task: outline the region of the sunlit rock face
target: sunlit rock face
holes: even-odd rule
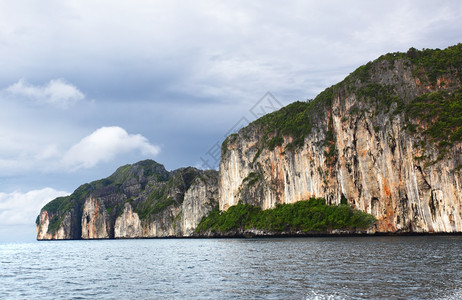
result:
[[[193,168],[183,168],[169,172],[161,165],[151,160],[145,160],[132,165],[122,166],[113,174],[107,178],[99,180],[80,186],[73,194],[53,200],[44,207],[37,219],[37,240],[62,239],[92,239],[125,238],[182,237],[192,236],[198,223],[218,204],[217,197],[218,193],[217,182],[218,172],[212,170],[204,171]]]
[[[69,212],[65,215],[61,224],[56,231],[50,230],[49,225],[50,225],[50,221],[54,216],[53,214],[49,214],[47,211],[42,211],[39,217],[39,224],[36,225],[37,239],[40,240],[64,240],[71,239],[71,212]]]
[[[173,206],[169,207],[149,220],[140,220],[138,214],[134,212],[132,206],[127,203],[122,214],[116,219],[115,226],[115,238],[130,238],[153,237],[185,237],[192,236],[196,227],[199,223],[217,204],[217,195],[218,193],[216,176],[202,175],[195,178],[190,186],[184,194],[184,199],[181,205],[177,207]]]
[[[108,223],[109,216],[102,201],[97,199],[93,197],[89,197],[85,202],[83,207],[82,222],[82,239],[104,239],[109,238],[108,229]]]
[[[462,232],[462,124],[460,117],[462,102],[462,44],[443,50],[410,50],[406,53],[388,54],[359,68],[338,84],[327,89],[311,101],[293,103],[271,114],[264,116],[227,138],[223,144],[219,171],[203,171],[191,167],[168,171],[159,163],[149,160],[123,166],[109,177],[80,186],[72,195],[55,199],[43,207],[37,219],[37,239],[90,239],[113,238],[186,237],[193,235],[198,224],[217,204],[222,211],[240,202],[259,206],[263,209],[273,208],[280,203],[292,203],[314,197],[324,197],[328,204],[346,203],[375,216],[378,220],[371,232],[391,233],[424,232]]]
[[[449,71],[437,79],[436,84],[424,84],[415,74],[416,67],[404,58],[393,61],[378,61],[371,65],[364,83],[354,74],[313,101],[312,117],[315,121],[309,134],[304,137],[302,144],[294,149],[287,148],[295,137],[278,133],[284,139],[272,149],[264,143],[278,135],[277,130],[267,130],[271,125],[258,121],[241,130],[237,135],[230,136],[223,145],[219,177],[219,206],[221,210],[226,210],[240,201],[260,206],[264,209],[272,208],[278,203],[292,203],[312,197],[325,197],[330,204],[339,204],[342,198],[355,207],[372,214],[378,219],[375,232],[462,232],[461,208],[462,202],[460,167],[462,163],[462,144],[457,141],[441,151],[432,140],[425,138],[424,132],[428,127],[428,122],[413,121],[418,132],[412,131],[404,113],[398,110],[400,103],[406,105],[419,96],[440,91],[452,94],[461,86],[458,73]],[[366,93],[369,87],[389,91],[394,98],[378,93],[372,100]],[[384,106],[380,97],[392,100]]]
[[[191,186],[185,194],[184,202],[182,204],[182,209],[180,213],[179,221],[177,224],[179,231],[177,234],[181,236],[191,236],[203,217],[207,216],[212,209],[217,205],[218,194],[217,183],[217,178],[212,176],[205,176],[200,178],[196,178],[195,182]]]
[[[116,219],[114,231],[115,231],[115,238],[133,238],[142,237],[142,233],[140,220],[138,214],[133,212],[131,205],[127,203],[124,208],[123,214]]]

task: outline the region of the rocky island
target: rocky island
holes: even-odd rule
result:
[[[37,240],[213,236],[272,235],[276,234],[411,233],[462,233],[462,43],[445,49],[410,49],[405,53],[389,53],[360,67],[339,83],[325,90],[312,100],[293,103],[259,119],[223,141],[219,171],[184,168],[168,172],[161,164],[148,160],[121,167],[108,178],[82,185],[69,196],[57,198],[43,207],[37,220]]]

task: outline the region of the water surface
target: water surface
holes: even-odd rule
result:
[[[70,299],[112,299],[116,298],[135,299],[230,299],[234,298],[249,299],[365,299],[378,298],[401,299],[462,299],[462,236],[428,236],[424,237],[358,237],[259,239],[176,239],[69,241],[0,244],[0,299]]]

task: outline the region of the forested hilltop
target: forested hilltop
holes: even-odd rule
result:
[[[462,88],[462,44],[445,49],[410,49],[405,53],[389,53],[360,67],[339,83],[326,89],[313,100],[293,103],[252,123],[224,140],[219,172],[185,168],[169,172],[160,164],[149,160],[121,167],[108,178],[83,185],[70,196],[55,199],[44,207],[37,219],[37,239],[126,238],[177,236],[231,236],[253,234],[353,233],[462,232]]]
[[[293,203],[314,197],[326,199],[327,204],[337,205],[345,198],[349,205],[373,215],[378,220],[373,231],[383,232],[462,232],[461,208],[462,128],[462,43],[443,50],[424,49],[420,51],[412,48],[405,53],[389,53],[358,68],[341,82],[325,90],[312,100],[293,103],[277,111],[262,117],[237,133],[229,136],[223,143],[219,177],[219,207],[222,212],[239,203],[253,205],[265,210],[284,203]]]
[[[188,236],[192,234],[200,220],[210,212],[217,204],[217,171],[212,170],[204,171],[189,167],[168,172],[163,165],[151,160],[145,160],[132,165],[122,166],[107,178],[82,185],[69,196],[55,199],[43,207],[40,214],[37,218],[37,239],[91,239],[114,238],[132,238],[166,236]]]

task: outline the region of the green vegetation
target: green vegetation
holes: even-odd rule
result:
[[[285,150],[293,151],[303,145],[305,137],[310,134],[317,121],[322,120],[321,114],[325,114],[325,108],[331,104],[333,93],[333,86],[319,94],[315,99],[308,102],[303,102],[297,101],[286,106],[277,111],[268,114],[253,122],[254,125],[260,126],[263,130],[263,135],[262,141],[257,152],[256,159],[261,152],[265,148],[272,150],[277,146],[282,146],[284,142],[284,137],[290,137],[294,140],[286,146]],[[223,146],[225,150],[227,145],[224,142]],[[273,136],[272,139],[268,137]]]
[[[248,185],[246,186],[251,186],[260,181],[262,177],[261,173],[260,173],[253,172],[249,173],[247,177],[244,178],[242,182],[246,184]]]
[[[458,72],[459,80],[462,80],[462,45],[460,42],[458,45],[452,46],[443,50],[437,49],[424,49],[420,52],[414,48],[410,48],[406,54],[406,57],[410,59],[415,66],[415,73],[420,79],[424,79],[422,75],[426,74],[428,80],[432,85],[436,84],[437,78],[449,72]]]
[[[57,215],[53,215],[53,217],[49,220],[49,224],[47,233],[55,234],[58,231],[61,224],[64,219],[64,215],[61,216]]]
[[[284,141],[283,137],[279,136],[276,136],[269,141],[267,145],[269,150],[272,151],[277,146],[282,146],[282,145]]]
[[[64,214],[71,210],[74,206],[80,200],[85,197],[93,190],[91,184],[84,184],[78,188],[69,196],[59,197],[51,201],[45,205],[42,209],[42,211],[45,210],[49,213],[53,214],[57,213]]]
[[[140,219],[148,219],[164,211],[168,207],[172,205],[180,205],[179,201],[183,198],[181,197],[172,196],[172,192],[176,192],[173,194],[183,194],[191,185],[196,177],[200,175],[197,169],[189,167],[190,168],[179,169],[167,182],[161,182],[154,186],[147,198],[134,204],[134,211],[139,214]]]
[[[64,219],[66,214],[73,209],[79,210],[86,196],[90,194],[94,187],[90,184],[84,184],[77,189],[69,196],[59,197],[51,201],[44,206],[41,211],[47,211],[51,215],[53,215],[49,222],[48,233],[54,234],[58,230],[62,223]],[[38,225],[38,218],[37,220],[36,220]]]
[[[422,83],[428,83],[435,86],[438,78],[446,74],[456,74],[461,82],[462,80],[462,43],[447,48],[443,50],[437,49],[428,49],[418,50],[414,48],[410,48],[406,53],[398,52],[390,53],[383,55],[374,61],[359,67],[346,78],[344,82],[347,83],[348,92],[352,92],[357,88],[364,89],[362,92],[360,89],[359,93],[372,93],[386,97],[380,100],[388,103],[392,99],[387,95],[393,95],[392,91],[382,90],[390,88],[389,86],[382,86],[372,82],[371,77],[375,67],[382,61],[387,61],[393,64],[400,59],[405,59],[404,64],[408,66],[412,66],[414,76],[418,77]],[[361,87],[353,83],[358,80],[365,86]],[[445,82],[440,84],[444,86]]]
[[[334,166],[336,162],[338,155],[336,147],[336,142],[333,130],[333,122],[332,118],[329,118],[328,129],[326,135],[325,142],[324,140],[324,145],[328,150],[324,152],[326,159],[326,164],[329,166]]]
[[[277,111],[267,115],[257,120],[256,123],[259,124],[264,125],[266,130],[265,136],[262,140],[267,143],[263,146],[266,148],[273,148],[278,143],[283,141],[283,136],[290,136],[294,139],[292,143],[295,146],[299,146],[303,145],[304,137],[311,132],[312,125],[310,121],[311,111],[311,106],[312,102],[308,103],[302,102],[295,102]],[[268,135],[273,132],[276,136],[272,139],[268,141]]]
[[[258,133],[260,137],[252,164],[258,172],[251,172],[243,181],[246,187],[255,186],[262,178],[261,171],[255,167],[256,161],[264,149],[273,150],[284,145],[285,141],[293,140],[286,145],[283,153],[303,147],[306,137],[316,131],[326,138],[317,145],[324,148],[327,166],[334,166],[338,157],[332,116],[340,116],[332,107],[334,97],[344,98],[349,95],[355,94],[358,100],[341,120],[354,122],[355,116],[372,118],[372,125],[375,132],[387,127],[387,123],[376,116],[389,113],[390,120],[398,115],[404,117],[405,127],[412,134],[422,138],[415,145],[423,149],[429,145],[436,145],[439,152],[438,159],[442,158],[453,145],[462,141],[462,89],[460,85],[462,78],[462,43],[443,50],[424,49],[420,51],[412,48],[405,53],[389,53],[356,69],[342,82],[325,90],[313,100],[306,102],[295,102],[286,106],[255,121],[242,131],[244,139],[252,135],[248,133]],[[161,212],[171,205],[179,205],[180,195],[188,188],[199,173],[190,167],[169,174],[162,165],[149,159],[136,164],[122,166],[108,178],[92,182],[81,186],[70,196],[57,198],[42,208],[53,216],[50,221],[49,232],[56,233],[66,214],[73,209],[80,211],[86,197],[95,191],[114,189],[114,193],[123,193],[123,184],[135,178],[141,186],[142,196],[128,199],[142,219],[148,218]],[[350,220],[370,220],[346,205],[328,206],[312,200],[291,206],[280,205],[273,210],[262,211],[257,208],[240,204],[224,213],[215,210],[201,223],[204,228],[223,231],[232,228],[248,227],[278,231],[287,229],[304,231],[355,227],[360,226]],[[444,89],[415,98],[414,91],[400,84],[391,72],[384,78],[380,72],[392,67],[398,61],[410,68],[415,76],[425,85],[432,84],[432,89],[436,89],[437,80],[446,74],[451,80],[440,84]],[[222,156],[227,152],[229,143],[236,142],[239,134],[232,134],[222,143]],[[108,212],[114,215],[122,211],[123,204],[105,204]],[[431,157],[424,151],[415,159],[427,162]],[[347,215],[350,219],[341,219]],[[393,106],[395,111],[389,112]],[[329,174],[320,170],[321,174]]]
[[[238,135],[239,134],[234,133],[234,134],[229,135],[224,141],[221,146],[221,153],[222,157],[226,154],[228,147],[228,143],[233,142],[237,139]]]
[[[114,193],[123,193],[121,188],[124,183],[133,178],[138,179],[140,175],[144,176],[147,180],[153,180],[159,182],[164,182],[169,179],[169,174],[161,164],[151,160],[144,160],[132,165],[127,165],[120,167],[111,175],[104,179],[94,181],[83,185],[78,188],[69,196],[57,198],[51,201],[41,209],[46,211],[52,216],[49,223],[48,232],[53,234],[59,229],[66,214],[74,208],[77,214],[81,213],[82,206],[86,198],[93,192],[112,187],[114,188]],[[159,197],[154,205],[149,206],[149,211],[156,213],[162,210],[172,201],[166,197]],[[107,212],[116,216],[121,214],[123,209],[123,203],[105,203]],[[186,178],[186,181],[190,182],[193,179]],[[133,201],[132,196],[126,201]],[[38,217],[35,223],[39,223]]]
[[[118,168],[108,179],[117,185],[121,185],[130,175],[131,168],[132,166],[127,164]]]
[[[462,141],[462,88],[452,93],[442,90],[432,93],[423,95],[416,98],[404,107],[405,117],[408,124],[408,128],[411,132],[415,131],[423,125],[427,128],[421,132],[430,143],[435,144],[443,155],[448,147],[452,147],[454,143]]]
[[[157,181],[167,181],[169,177],[167,172],[162,164],[160,164],[152,160],[145,160],[137,163],[136,165],[142,168],[143,170],[143,176],[147,178],[153,179]]]
[[[217,207],[211,211],[209,215],[202,220],[196,229],[196,232],[201,232],[209,230],[213,232],[226,232],[231,230],[260,229],[276,233],[301,231],[302,232],[323,232],[331,230],[340,229],[346,230],[353,229],[360,229],[365,230],[375,223],[376,219],[371,215],[355,209],[348,205],[342,204],[333,206],[327,205],[324,199],[318,198],[313,198],[306,201],[300,201],[293,204],[278,204],[275,208],[267,210],[262,210],[258,207],[246,204],[240,204],[231,207],[225,212],[220,212]]]
[[[162,185],[157,187],[148,195],[147,199],[141,202],[135,206],[135,213],[136,211],[141,219],[146,219],[150,216],[158,213],[162,211],[174,202],[172,198],[168,196],[168,189],[167,185]]]
[[[421,82],[435,85],[438,78],[446,74],[455,74],[462,82],[462,43],[443,50],[437,49],[429,49],[417,50],[412,48],[405,53],[396,52],[387,54],[358,68],[340,83],[327,89],[318,95],[314,100],[307,102],[295,102],[275,112],[265,115],[248,126],[246,130],[254,130],[254,126],[258,126],[261,131],[261,138],[253,161],[254,163],[264,149],[274,150],[277,146],[282,146],[287,137],[292,138],[292,142],[286,145],[284,151],[292,151],[303,146],[304,139],[312,132],[313,128],[325,130],[319,126],[328,118],[327,114],[332,110],[332,101],[335,95],[345,96],[345,93],[355,93],[358,98],[368,105],[353,106],[349,111],[349,115],[357,115],[361,114],[370,117],[366,112],[371,112],[372,116],[380,114],[389,113],[391,108],[395,105],[394,115],[405,112],[407,103],[410,99],[402,99],[410,95],[399,95],[402,88],[391,84],[385,84],[377,82],[377,73],[391,67],[399,60],[404,60],[404,66],[412,68],[414,75],[420,78]],[[222,145],[222,154],[226,153],[228,144],[236,139],[237,135],[231,135]],[[325,152],[329,161],[335,161],[336,150],[330,148]],[[442,134],[450,131],[455,140],[459,134],[452,127],[438,131]],[[428,133],[445,125],[453,126],[446,121],[437,123]],[[327,132],[327,136],[324,145],[328,147],[332,147],[331,133]],[[406,127],[415,134],[419,128],[410,122]],[[348,120],[347,116],[343,116],[342,122]],[[380,64],[384,61],[390,62],[387,64]],[[378,124],[374,124],[374,128],[379,128]],[[443,87],[447,83],[440,83]],[[327,130],[331,130],[330,124]]]
[[[358,79],[363,82],[365,82],[369,81],[370,77],[370,71],[372,70],[373,64],[372,62],[368,62],[368,63],[359,67],[353,72],[351,73],[349,77],[352,78]]]
[[[396,103],[393,115],[404,115],[405,127],[410,133],[420,136],[421,140],[415,146],[424,149],[426,145],[432,144],[437,146],[439,153],[436,161],[445,157],[449,148],[458,142],[462,142],[462,90],[460,86],[462,79],[462,44],[460,44],[442,50],[438,49],[424,49],[420,51],[414,48],[409,49],[406,53],[390,53],[382,56],[378,59],[359,68],[347,77],[345,81],[348,85],[349,92],[355,92],[358,98],[367,102],[369,110],[375,113],[388,113],[393,104]],[[383,61],[388,61],[393,64],[399,59],[404,59],[405,65],[412,68],[414,76],[420,79],[425,86],[429,84],[436,88],[442,87],[446,89],[430,93],[412,99],[404,99],[397,93],[397,86],[374,83],[372,79],[377,65]],[[440,86],[436,86],[437,80],[445,75],[459,80],[459,82],[439,82]],[[364,112],[357,107],[350,108],[350,114],[355,115]],[[421,155],[417,159],[432,163],[426,155]],[[359,79],[360,85],[352,83]],[[375,123],[374,128],[380,128]]]
[[[172,205],[179,206],[183,199],[185,191],[189,188],[195,179],[199,178],[204,181],[212,177],[216,177],[216,171],[211,171],[201,172],[194,168],[184,168],[168,173],[162,165],[150,160],[145,160],[132,165],[126,165],[119,168],[109,177],[86,184],[82,185],[69,196],[57,198],[45,205],[42,210],[47,210],[51,218],[48,229],[49,232],[54,234],[60,227],[64,218],[69,211],[73,210],[78,220],[82,213],[82,206],[87,197],[92,194],[103,199],[106,210],[109,214],[111,219],[115,219],[123,213],[124,203],[130,203],[133,207],[134,211],[138,213],[141,219],[146,219],[153,218]],[[123,185],[128,182],[130,183],[128,190]],[[134,194],[132,186],[138,191]],[[39,224],[39,218],[35,221]]]
[[[70,211],[72,208],[73,203],[69,195],[65,197],[60,197],[53,200],[47,204],[41,209],[46,211],[52,216],[49,222],[48,229],[48,233],[55,234],[64,219],[66,213]],[[39,218],[37,218],[36,223],[39,224]]]
[[[462,80],[462,43],[458,44],[444,49],[428,49],[418,50],[414,48],[410,48],[406,53],[402,53],[398,52],[385,54],[378,58],[375,62],[377,62],[385,60],[394,62],[398,59],[407,59],[412,63],[414,71],[414,76],[418,77],[423,82],[427,82],[435,86],[438,77],[448,73],[458,73],[459,80]],[[359,68],[354,72],[352,74],[367,81],[370,69],[365,66],[372,66],[371,61],[367,65]]]
[[[43,210],[47,211],[48,213],[52,213],[52,214],[60,212],[66,212],[70,210],[72,202],[71,203],[70,198],[71,197],[68,196],[64,197],[59,197],[51,201],[45,205],[42,209]]]
[[[168,174],[163,165],[160,164],[152,160],[144,160],[132,165],[125,165],[120,167],[111,175],[108,178],[93,182],[90,184],[94,184],[101,181],[106,182],[105,186],[111,185],[119,187],[125,182],[133,178],[137,178],[141,175],[146,178],[153,180],[160,181],[164,181],[168,180]]]
[[[398,104],[402,102],[402,101],[394,90],[393,86],[389,85],[383,85],[374,83],[370,83],[359,89],[355,92],[359,98],[364,100],[371,105],[373,105],[376,109],[378,111],[387,113],[394,102]]]

